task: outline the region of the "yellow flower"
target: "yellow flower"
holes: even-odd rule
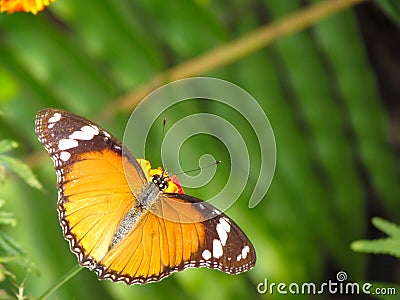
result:
[[[165,193],[177,193],[184,194],[183,188],[182,187],[177,177],[173,175],[168,175],[165,171],[163,176],[167,176],[168,188],[163,191]],[[153,175],[157,174],[160,175],[163,173],[163,170],[160,166],[156,169],[151,169],[151,165],[150,162],[144,159],[138,158],[137,161],[143,170],[148,181],[151,181]]]
[[[54,2],[56,0],[0,0],[0,12],[6,12],[11,13],[19,11],[30,12],[35,15],[40,11],[50,4],[50,2]]]

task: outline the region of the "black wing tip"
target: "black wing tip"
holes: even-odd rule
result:
[[[55,112],[65,112],[64,110],[57,108],[42,108],[44,109],[40,109],[36,115],[41,115],[50,113]]]
[[[56,108],[52,107],[54,108],[45,108],[41,109],[37,112],[36,117],[50,115],[57,113],[59,113],[63,116],[69,115],[76,116],[80,118],[83,118],[79,116],[66,110],[60,108]]]

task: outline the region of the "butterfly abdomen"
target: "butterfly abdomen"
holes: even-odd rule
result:
[[[139,220],[143,215],[147,211],[149,211],[150,207],[159,199],[160,189],[154,184],[150,182],[143,186],[142,192],[137,195],[137,202],[128,212],[123,218],[119,224],[116,230],[111,243],[110,249],[123,240],[128,233],[135,227]]]

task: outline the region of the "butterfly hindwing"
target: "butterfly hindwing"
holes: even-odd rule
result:
[[[183,194],[164,194],[164,212],[170,218],[162,218],[157,214],[149,213],[138,223],[136,228],[118,245],[114,248],[99,262],[100,266],[96,271],[101,279],[109,278],[115,281],[123,281],[129,284],[136,283],[145,283],[158,281],[176,271],[180,271],[192,267],[205,267],[217,269],[230,274],[237,274],[251,269],[255,265],[256,255],[253,246],[241,229],[227,216],[211,205],[196,198]],[[177,210],[174,203],[183,204],[187,206],[185,210]],[[172,221],[171,218],[178,218],[181,222]],[[201,203],[201,206],[195,206],[194,203]],[[208,218],[203,218],[204,214]]]
[[[180,217],[186,223],[191,220],[196,223],[200,223],[203,229],[202,233],[203,237],[196,252],[192,256],[192,265],[195,260],[198,266],[205,266],[217,269],[230,274],[236,274],[247,271],[254,266],[256,259],[256,254],[253,246],[245,234],[233,220],[210,204],[199,199],[185,194],[165,194],[169,200],[173,200],[177,203],[184,203],[198,213],[198,220],[194,219],[196,213],[184,210],[181,205],[177,206],[172,203],[174,202],[168,201],[171,207],[176,207],[177,212],[181,213]]]

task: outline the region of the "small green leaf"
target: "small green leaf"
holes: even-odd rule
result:
[[[7,275],[15,280],[16,279],[15,275],[10,272],[1,264],[0,265],[0,282],[4,281],[6,278]],[[0,299],[9,300],[15,299],[8,295],[7,295],[5,291],[0,289]],[[9,297],[6,297],[7,296]]]
[[[371,222],[379,229],[388,235],[388,237],[380,239],[372,240],[360,240],[354,241],[351,245],[351,250],[358,252],[380,254],[388,254],[400,258],[400,227],[395,224],[378,217],[374,217]]]
[[[378,217],[373,217],[372,220],[373,225],[380,230],[390,236],[400,238],[400,226],[399,226],[396,224],[383,219]]]
[[[384,238],[386,239],[368,240],[362,240],[354,241],[351,245],[351,250],[358,252],[378,254],[388,254],[400,258],[400,239]]]
[[[4,153],[14,149],[18,147],[20,145],[15,141],[7,139],[5,139],[0,141],[0,153]]]
[[[14,214],[13,213],[5,212],[1,212],[0,210],[0,225],[8,225],[15,226],[17,222]]]
[[[16,242],[11,238],[3,232],[0,232],[0,263],[13,261],[17,260],[17,261],[22,259],[26,257],[25,253],[18,243]]]
[[[30,168],[26,164],[21,161],[11,157],[3,155],[0,155],[0,162],[2,162],[6,164],[10,169],[20,177],[30,186],[37,189],[42,190],[42,186],[35,176]]]

